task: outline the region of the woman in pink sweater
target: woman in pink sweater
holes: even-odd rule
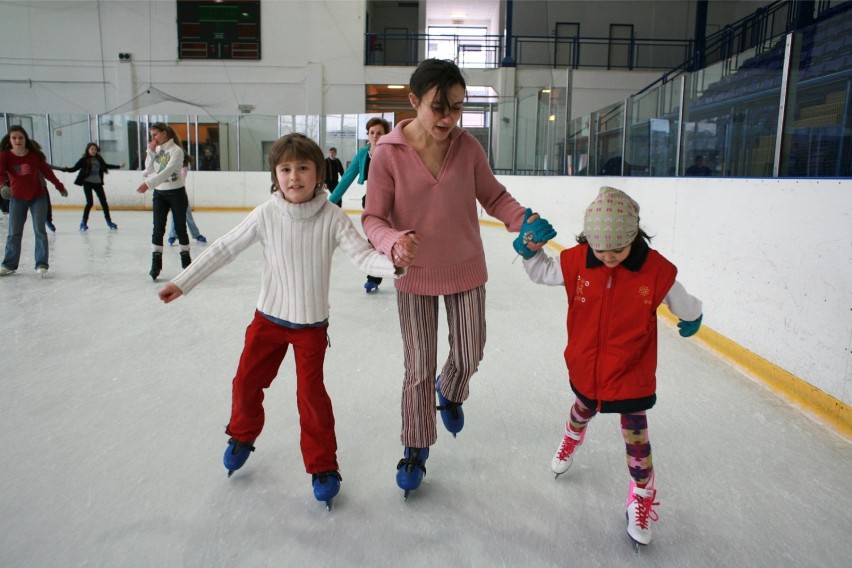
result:
[[[479,230],[478,204],[491,216],[502,221],[511,232],[520,230],[539,247],[556,234],[546,220],[527,221],[531,212],[519,204],[494,177],[481,144],[470,134],[457,126],[466,96],[466,83],[458,67],[450,61],[431,59],[423,61],[411,76],[409,99],[417,114],[415,119],[401,121],[391,133],[380,138],[370,167],[370,186],[362,219],[364,231],[377,250],[392,257],[395,265],[407,267],[407,274],[395,281],[404,351],[405,370],[402,397],[402,442],[405,454],[397,467],[397,483],[406,493],[419,487],[425,472],[425,462],[437,438],[435,391],[444,426],[455,436],[463,427],[462,403],[469,397],[469,382],[483,356],[485,340],[485,285],[487,274],[484,252]],[[437,334],[439,297],[444,296],[449,331],[450,351],[437,379]]]

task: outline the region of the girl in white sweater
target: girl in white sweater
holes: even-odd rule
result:
[[[322,151],[313,141],[301,134],[288,134],[274,144],[269,155],[273,194],[270,200],[252,211],[243,222],[212,244],[187,268],[158,293],[166,304],[188,292],[208,276],[231,261],[241,252],[257,241],[263,245],[261,289],[254,318],[246,332],[245,345],[233,383],[232,413],[226,432],[230,437],[223,461],[230,475],[245,463],[264,424],[263,389],[270,386],[290,345],[296,358],[297,398],[301,429],[301,448],[306,471],[311,474],[315,497],[329,506],[340,487],[332,405],[323,383],[323,363],[327,345],[330,272],[333,252],[339,246],[364,273],[392,277],[403,274],[389,259],[372,248],[341,209],[330,203],[322,187],[325,161]]]

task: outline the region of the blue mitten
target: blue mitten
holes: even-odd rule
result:
[[[534,221],[530,222],[529,218],[532,214],[532,209],[526,208],[520,232],[513,244],[515,251],[520,255],[526,259],[531,258],[536,253],[527,247],[527,243],[533,241],[539,243],[544,243],[554,238],[557,234],[550,223],[540,217]]]
[[[703,313],[699,318],[693,321],[688,321],[680,320],[677,326],[679,329],[679,334],[683,337],[690,337],[694,335],[699,329],[701,325]]]

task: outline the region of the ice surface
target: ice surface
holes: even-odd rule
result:
[[[852,445],[715,357],[695,340],[683,340],[666,324],[661,328],[658,405],[648,414],[660,505],[652,544],[635,554],[625,531],[624,504],[629,480],[617,415],[596,416],[570,471],[555,481],[549,467],[572,400],[563,363],[565,290],[531,284],[512,251],[510,234],[492,227],[481,228],[489,261],[487,348],[465,406],[466,426],[456,439],[442,429],[428,461],[424,484],[405,501],[395,483],[396,465],[403,453],[399,440],[402,360],[394,293],[389,281],[374,296],[363,293],[364,278],[341,253],[335,259],[326,381],[334,403],[343,483],[331,513],[314,499],[299,451],[292,358],[289,354],[266,397],[267,423],[246,466],[229,479],[222,463],[230,405],[230,384],[258,293],[260,248],[255,246],[188,295],[167,306],[157,300],[156,291],[181,268],[177,247],[167,247],[160,283],[149,279],[151,213],[115,211],[118,232],[109,232],[98,210],[91,212],[89,233],[78,233],[80,211],[56,210],[49,279],[41,280],[33,270],[33,239],[27,224],[20,273],[0,279],[0,314],[4,321],[0,410],[0,567],[129,566],[491,567],[622,566],[848,566],[852,551]],[[197,211],[194,217],[210,242],[236,224],[245,214]],[[446,356],[444,327],[438,356]],[[712,306],[707,306],[705,324],[712,326]],[[1,217],[0,232],[5,235],[8,216]]]

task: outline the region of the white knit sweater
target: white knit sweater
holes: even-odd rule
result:
[[[276,192],[269,201],[257,207],[236,227],[213,243],[172,281],[185,294],[214,272],[232,261],[236,256],[255,242],[260,241],[263,247],[261,289],[256,308],[263,313],[295,324],[312,324],[328,319],[330,272],[333,252],[338,246],[361,271],[380,277],[395,277],[397,271],[389,259],[372,248],[342,210],[329,202],[327,192],[319,189],[311,201],[301,204],[293,204],[286,201],[280,192]]]
[[[145,182],[149,189],[168,190],[177,189],[184,186],[184,181],[180,174],[184,159],[183,150],[171,139],[162,145],[157,147],[155,153],[148,149],[146,156],[146,167],[144,172]]]

